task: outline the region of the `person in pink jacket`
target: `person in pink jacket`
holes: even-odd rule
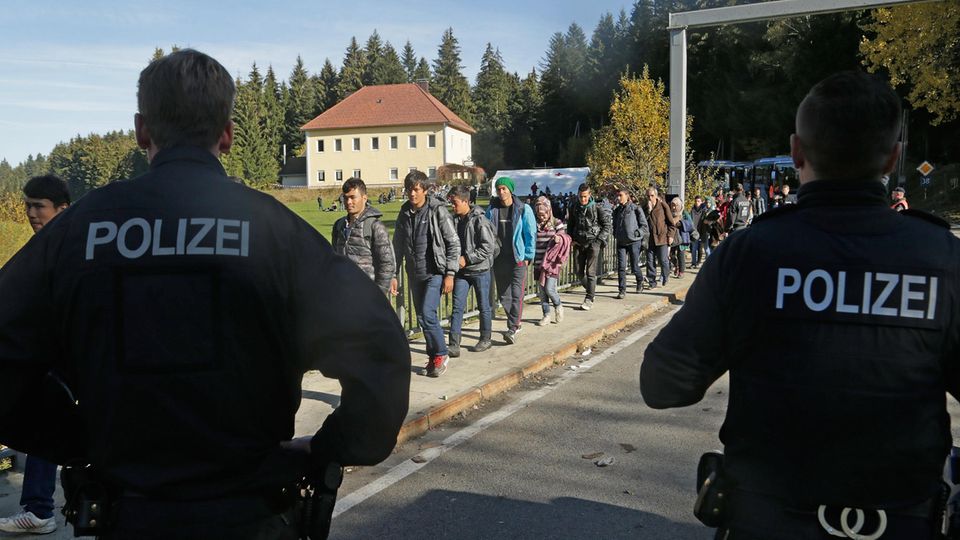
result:
[[[538,290],[543,312],[543,317],[537,324],[543,326],[551,322],[558,323],[564,319],[563,306],[557,290],[557,283],[561,267],[569,257],[572,241],[571,237],[566,233],[566,225],[559,219],[553,216],[551,204],[548,198],[542,196],[537,199],[535,211],[537,222],[537,229],[536,252],[534,263],[534,276],[538,283]],[[551,318],[551,304],[554,310]]]

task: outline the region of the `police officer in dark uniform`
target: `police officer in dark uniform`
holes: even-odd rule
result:
[[[797,203],[757,216],[751,228],[731,236],[707,259],[682,308],[645,351],[640,377],[641,393],[653,408],[683,407],[700,401],[711,384],[729,370],[729,409],[719,436],[726,450],[720,472],[700,494],[721,522],[718,538],[745,539],[879,538],[916,540],[939,537],[942,469],[952,442],[944,392],[960,397],[960,243],[938,219],[911,211],[900,213],[888,208],[881,176],[893,169],[902,148],[898,142],[900,101],[886,83],[863,73],[845,72],[829,77],[812,88],[799,107],[790,149],[802,183]],[[889,245],[899,245],[898,259],[890,260]]]
[[[107,538],[298,538],[298,523],[281,491],[328,463],[375,464],[390,454],[408,407],[410,356],[404,332],[382,293],[352,261],[336,255],[319,233],[273,198],[229,180],[217,157],[232,146],[234,83],[229,73],[211,57],[187,48],[154,61],[140,75],[135,123],[137,143],[146,150],[151,168],[146,174],[92,191],[42,231],[0,270],[0,368],[5,380],[0,399],[0,442],[62,464],[76,458],[92,464],[99,481],[117,498],[105,514]],[[341,381],[341,403],[313,437],[292,440],[303,372],[314,369]],[[48,373],[56,373],[72,391],[71,398],[37,400],[49,381]]]

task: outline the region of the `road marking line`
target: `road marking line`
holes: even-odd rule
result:
[[[578,369],[565,371],[559,376],[556,384],[525,393],[513,402],[490,414],[449,436],[438,446],[421,451],[418,455],[424,458],[423,463],[416,463],[409,459],[393,467],[384,475],[351,493],[337,500],[332,516],[336,517],[424,467],[438,457],[478,434],[487,428],[503,420],[583,373],[638,341],[667,322],[673,315],[676,310],[672,307],[655,319],[595,356],[578,364]],[[639,396],[639,385],[637,391]]]

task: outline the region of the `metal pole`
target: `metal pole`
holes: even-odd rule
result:
[[[687,64],[686,28],[670,29],[670,142],[669,165],[669,186],[668,193],[675,193],[684,200],[685,156],[686,84]]]

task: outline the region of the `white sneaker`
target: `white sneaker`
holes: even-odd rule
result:
[[[593,304],[593,300],[588,298],[583,301],[583,302],[580,306],[580,310],[584,311],[588,311],[592,308]]]
[[[53,532],[57,529],[57,524],[55,518],[40,519],[31,512],[27,511],[23,511],[7,518],[0,518],[0,531],[11,533],[36,534],[47,534]]]
[[[555,307],[555,316],[554,321],[555,323],[559,323],[563,321],[564,317],[564,305],[560,305]]]
[[[537,322],[537,326],[545,326],[551,323],[551,319],[552,319],[551,315],[548,313],[543,316],[542,319]]]

